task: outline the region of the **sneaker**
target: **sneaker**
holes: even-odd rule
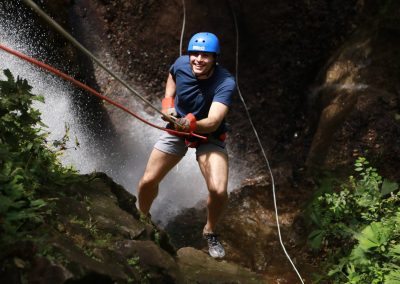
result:
[[[218,241],[217,236],[216,234],[212,233],[207,233],[209,234],[204,234],[203,237],[207,240],[209,248],[209,253],[211,257],[216,258],[223,258],[225,255],[225,251],[221,243]]]

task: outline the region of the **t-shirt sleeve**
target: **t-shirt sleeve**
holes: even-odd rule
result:
[[[176,61],[174,64],[173,63],[169,69],[169,72],[175,80],[176,74]]]
[[[173,63],[169,69],[169,72],[174,78],[175,79],[177,73],[184,64],[188,60],[187,56],[183,55],[183,56],[178,57],[174,63]]]
[[[216,91],[215,95],[213,99],[213,102],[219,102],[224,104],[228,106],[231,106],[233,98],[233,96],[236,91],[236,84],[233,78],[226,78],[222,84],[216,89]]]

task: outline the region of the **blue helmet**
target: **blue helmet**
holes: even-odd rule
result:
[[[213,53],[220,54],[220,47],[218,38],[214,34],[207,32],[201,32],[196,34],[191,38],[189,42],[187,51],[190,52],[194,52],[198,51],[203,52],[209,52]]]

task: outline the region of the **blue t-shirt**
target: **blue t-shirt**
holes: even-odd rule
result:
[[[212,103],[217,102],[230,106],[232,102],[232,97],[236,90],[236,84],[234,78],[227,70],[216,64],[213,74],[207,79],[200,80],[193,74],[188,55],[184,55],[179,57],[171,67],[170,72],[175,80],[176,86],[175,108],[179,116],[183,117],[190,113],[191,113],[199,120],[206,118]],[[223,121],[215,133],[218,134],[226,132],[225,120]]]

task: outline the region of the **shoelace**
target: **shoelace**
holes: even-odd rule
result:
[[[215,234],[206,234],[205,237],[209,243],[210,242],[213,246],[215,246],[219,245],[219,240],[218,242],[217,235]]]

